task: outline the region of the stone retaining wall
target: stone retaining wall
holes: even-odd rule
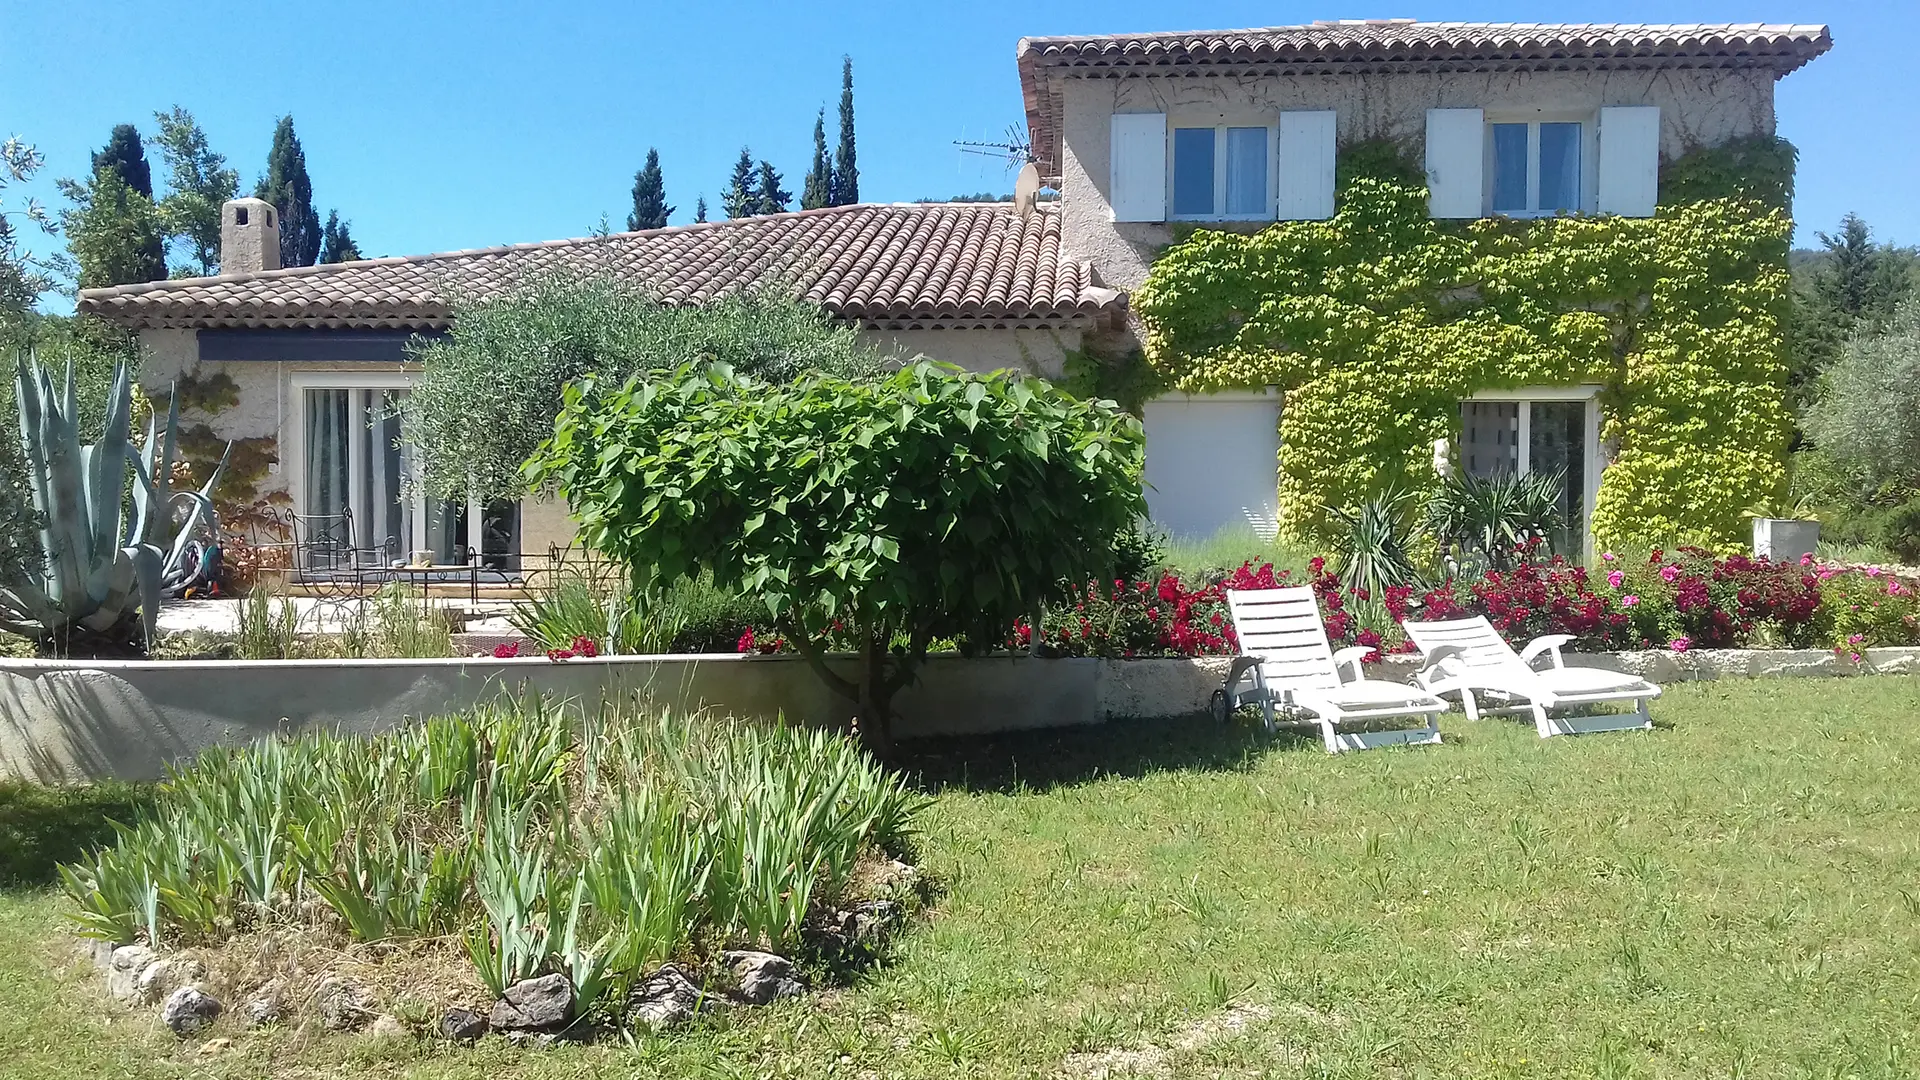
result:
[[[590,705],[635,696],[677,710],[708,707],[740,716],[821,724],[844,724],[850,711],[799,658],[779,656],[677,655],[551,662],[543,658],[325,661],[68,661],[0,660],[0,775],[54,782],[109,778],[148,779],[161,775],[166,765],[212,746],[241,744],[261,736],[316,727],[361,734],[462,707],[516,688],[573,698]],[[898,697],[898,738],[973,734],[1203,713],[1228,664],[1228,659],[1134,660],[939,657],[930,660],[919,682]],[[1805,650],[1713,650],[1569,655],[1567,662],[1631,671],[1664,683],[1711,678],[1920,672],[1920,648],[1869,650],[1858,664],[1829,652]],[[1372,670],[1373,677],[1407,679],[1414,659],[1392,657]]]

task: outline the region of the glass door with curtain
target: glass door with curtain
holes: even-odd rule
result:
[[[1590,397],[1531,400],[1476,400],[1461,403],[1462,434],[1459,461],[1467,474],[1484,478],[1502,474],[1528,475],[1558,473],[1564,478],[1560,502],[1562,524],[1549,539],[1555,552],[1578,557],[1584,548],[1591,502],[1589,488],[1597,472],[1590,468],[1595,450],[1592,436],[1597,420]]]
[[[339,565],[347,566],[346,549],[351,546],[353,563],[365,568],[409,561],[414,551],[427,551],[433,563],[464,565],[476,558],[482,567],[506,575],[520,570],[520,506],[518,500],[446,500],[418,497],[420,461],[402,439],[398,409],[408,390],[390,381],[380,385],[304,385],[331,379],[332,375],[294,376],[303,396],[304,482],[300,513],[309,519],[305,530],[310,537],[328,523],[351,519],[351,538],[338,536]]]

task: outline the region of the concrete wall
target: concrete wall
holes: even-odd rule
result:
[[[592,704],[635,697],[682,710],[705,707],[744,718],[786,718],[812,724],[843,725],[851,711],[799,658],[727,655],[681,656],[568,661],[486,659],[221,662],[80,662],[0,660],[0,776],[55,782],[160,776],[166,765],[209,748],[312,727],[367,734],[492,698],[505,690],[523,688]],[[1229,659],[1137,660],[992,658],[972,660],[943,655],[930,660],[918,683],[897,698],[897,738],[958,735],[1094,724],[1113,719],[1197,716],[1223,678]],[[1662,683],[1715,678],[1920,673],[1920,648],[1868,649],[1860,663],[1822,650],[1703,650],[1567,655],[1567,663],[1630,671]],[[1414,658],[1392,657],[1369,670],[1369,677],[1405,681],[1416,668]]]
[[[1774,129],[1773,78],[1769,71],[1671,71],[1443,73],[1283,76],[1138,77],[1118,79],[1068,79],[1063,83],[1062,258],[1088,258],[1108,286],[1132,291],[1144,280],[1154,255],[1172,239],[1165,223],[1112,223],[1108,197],[1110,116],[1123,111],[1166,112],[1171,126],[1209,115],[1269,114],[1285,109],[1336,109],[1340,144],[1378,137],[1402,139],[1416,156],[1423,152],[1426,109],[1453,107],[1589,112],[1604,106],[1655,105],[1661,107],[1663,157],[1675,157],[1691,148]]]
[[[1011,369],[1050,379],[1061,378],[1066,352],[1080,348],[1083,333],[1076,330],[997,329],[869,330],[864,333],[878,346],[907,359],[920,354],[976,372]]]

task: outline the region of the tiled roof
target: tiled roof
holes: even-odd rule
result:
[[[609,273],[644,286],[671,303],[700,303],[751,282],[781,283],[839,318],[873,327],[902,328],[1085,325],[1124,309],[1124,295],[1098,285],[1089,263],[1061,259],[1059,215],[1045,207],[1023,220],[1006,204],[863,204],[598,237],[85,290],[77,307],[131,328],[277,327],[430,329],[448,324],[450,296],[486,297],[543,272]]]
[[[1832,48],[1826,25],[1748,24],[1544,24],[1421,22],[1410,20],[1355,20],[1239,30],[1025,38],[1017,52],[1030,132],[1044,174],[1059,164],[1059,79],[1070,77],[1123,77],[1127,75],[1488,71],[1636,70],[1663,68],[1758,68],[1783,76]]]

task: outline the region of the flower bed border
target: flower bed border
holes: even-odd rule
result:
[[[843,724],[848,711],[797,657],[696,654],[567,660],[477,658],[338,661],[98,661],[0,660],[0,776],[55,782],[157,778],[167,765],[213,746],[242,744],[262,736],[314,726],[364,734],[466,706],[517,686],[594,703],[610,695],[643,695],[666,707],[693,708],[704,704],[739,715],[816,724]],[[1004,656],[976,659],[949,655],[930,658],[920,683],[901,694],[898,737],[955,736],[1201,714],[1230,662],[1230,658],[1112,660],[1087,658],[1044,660]],[[1568,654],[1568,663],[1631,671],[1664,683],[1716,678],[1920,673],[1920,646],[1868,649],[1859,662],[1826,650],[1666,650]],[[1406,679],[1415,660],[1397,655],[1376,666],[1376,677]]]

